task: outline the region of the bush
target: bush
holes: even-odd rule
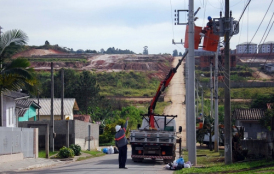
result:
[[[70,147],[74,152],[74,155],[77,156],[81,155],[81,146],[77,145],[79,144],[74,145],[76,144],[71,144]]]
[[[59,151],[57,156],[61,158],[65,158],[74,157],[74,151],[70,148],[66,148],[68,147],[63,146]]]

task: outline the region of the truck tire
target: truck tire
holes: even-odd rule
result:
[[[162,161],[166,164],[173,162],[173,160],[171,159],[165,159]]]
[[[135,162],[142,162],[143,160],[143,158],[132,158],[132,161]]]

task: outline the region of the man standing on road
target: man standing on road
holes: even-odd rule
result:
[[[124,169],[128,169],[125,166],[127,158],[127,144],[128,144],[127,140],[126,135],[125,135],[129,118],[129,116],[126,120],[126,122],[123,128],[122,129],[120,125],[116,125],[115,130],[116,130],[115,139],[115,144],[117,148],[118,146],[119,154],[119,159],[118,157],[119,164],[119,168]]]

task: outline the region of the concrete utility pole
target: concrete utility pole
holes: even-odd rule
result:
[[[53,152],[54,152],[54,121],[53,108],[54,92],[54,82],[53,67],[53,62],[51,62],[51,112],[50,127],[50,142],[51,140],[50,145]]]
[[[232,162],[232,141],[231,116],[231,112],[230,93],[230,57],[229,53],[230,45],[229,39],[230,35],[230,25],[229,6],[229,0],[225,0],[225,46],[224,50],[225,58],[225,76],[226,74],[225,81],[225,113],[224,124],[225,148],[225,164],[231,164]]]
[[[218,59],[220,46],[220,42],[218,42],[218,45],[217,50],[215,54],[215,71],[214,76],[215,82],[215,86],[214,90],[215,89],[214,93],[215,93],[215,111],[214,128],[214,133],[215,137],[214,144],[214,151],[217,152],[219,151],[219,128],[218,124],[219,126],[218,119]]]
[[[188,32],[189,46],[188,60],[189,64],[188,63],[189,73],[188,80],[189,84],[188,88],[189,94],[188,106],[189,110],[187,117],[188,117],[189,129],[189,136],[187,137],[189,142],[188,151],[188,160],[195,166],[197,165],[196,152],[196,126],[195,105],[195,71],[194,42],[194,0],[189,0],[189,19],[188,17],[189,28]]]
[[[189,142],[190,142],[189,139],[189,116],[188,118],[189,114],[189,93],[188,95],[189,89],[189,77],[188,79],[189,73],[189,68],[188,70],[189,62],[189,56],[188,54],[186,58],[185,69],[185,77],[186,81],[185,79],[186,85],[186,96],[185,100],[186,108],[186,124],[187,122],[186,127],[186,149],[187,151],[190,145]]]
[[[210,117],[213,118],[213,89],[212,74],[212,63],[210,59]]]

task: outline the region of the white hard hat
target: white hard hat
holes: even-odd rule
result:
[[[120,129],[122,127],[120,125],[116,125],[115,129],[117,133]]]

